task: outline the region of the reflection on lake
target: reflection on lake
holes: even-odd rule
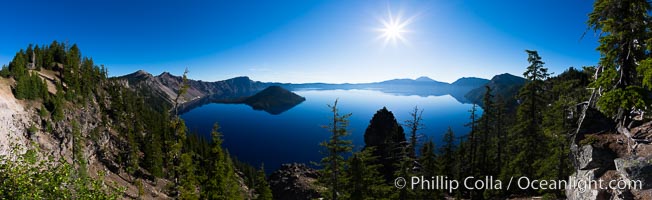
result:
[[[441,96],[399,96],[372,90],[299,90],[294,92],[306,98],[306,101],[279,115],[272,115],[266,112],[257,111],[244,104],[223,104],[215,103],[203,105],[183,114],[181,117],[185,120],[189,130],[210,138],[210,130],[215,122],[219,122],[224,138],[224,146],[234,156],[255,166],[265,163],[268,172],[277,169],[283,163],[297,162],[308,163],[312,161],[318,162],[321,158],[319,143],[329,138],[329,132],[320,127],[328,124],[330,115],[327,104],[332,104],[335,99],[339,98],[338,106],[341,113],[352,113],[349,128],[352,134],[348,139],[352,139],[357,151],[364,146],[363,134],[374,113],[385,105],[394,114],[401,124],[408,119],[410,111],[416,106],[423,110],[423,121],[426,128],[420,132],[427,137],[432,138],[439,146],[443,134],[450,125],[457,136],[466,134],[469,129],[464,126],[468,121],[471,104],[462,104],[449,95]]]

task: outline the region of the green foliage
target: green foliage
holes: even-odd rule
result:
[[[611,115],[616,115],[620,108],[624,108],[628,110],[635,108],[644,109],[648,104],[649,99],[648,97],[649,91],[637,86],[629,86],[624,89],[617,88],[603,94],[603,96],[598,100],[597,104],[601,109],[604,113]]]
[[[257,176],[255,177],[255,181],[254,188],[257,194],[256,200],[271,200],[273,199],[272,192],[270,188],[270,186],[265,177],[266,177],[265,171],[264,168],[264,164],[263,166],[262,163],[260,168],[257,172]]]
[[[52,113],[53,121],[58,122],[56,121],[60,121],[64,119],[64,110],[63,110],[65,106],[64,99],[64,94],[63,87],[61,83],[60,83],[58,84],[57,85],[57,92],[55,96],[52,100],[53,109]]]
[[[4,64],[0,70],[0,77],[7,78],[11,75],[11,72],[10,72],[8,67],[5,65]]]
[[[447,161],[448,156],[454,156],[452,153],[448,155],[446,159],[441,159],[444,157],[437,157],[436,153],[437,149],[435,143],[431,140],[427,141],[429,142],[424,143],[420,151],[420,156],[418,161],[421,165],[421,171],[420,175],[425,177],[446,176],[450,178],[454,178],[453,173],[455,163],[454,160]],[[443,198],[442,194],[440,190],[424,190],[419,193],[419,199],[439,199]],[[452,171],[446,171],[448,166],[452,166],[453,168],[447,169]],[[449,128],[450,133],[452,133]],[[448,136],[444,136],[445,138]],[[452,157],[449,158],[453,159]]]
[[[430,170],[435,170],[441,174],[439,175],[445,175],[449,177],[454,177],[458,169],[455,164],[456,160],[456,151],[455,136],[450,126],[443,137],[443,146],[439,149],[440,155],[438,158],[438,160],[440,172],[433,168]],[[425,159],[428,156],[435,156],[430,154],[435,150],[435,145],[431,140],[430,143],[426,143],[427,145],[426,147],[425,144],[422,151],[422,155]],[[428,162],[433,162],[428,159]],[[421,163],[425,166],[426,163]],[[435,167],[433,166],[428,168]]]
[[[517,120],[510,132],[509,139],[511,142],[509,148],[516,153],[509,162],[502,172],[504,176],[508,175],[518,177],[522,176],[535,177],[535,170],[537,167],[535,163],[537,159],[545,157],[542,153],[545,148],[540,140],[543,136],[541,124],[543,119],[542,109],[546,105],[543,93],[545,88],[543,81],[547,79],[549,75],[544,67],[540,57],[536,51],[526,50],[530,64],[527,69],[524,75],[529,81],[519,92],[519,97],[522,101],[517,110]],[[521,191],[527,193],[532,193],[532,191]]]
[[[84,155],[84,149],[86,141],[84,137],[81,133],[81,129],[79,125],[76,121],[71,122],[72,126],[73,148],[73,166],[78,173],[79,176],[83,178],[87,178],[88,176],[87,163],[87,159]]]
[[[650,14],[652,7],[648,1],[644,0],[616,1],[608,0],[596,0],[594,4],[593,11],[589,14],[588,27],[600,33],[600,45],[597,49],[601,52],[598,72],[602,72],[593,85],[604,88],[603,96],[606,100],[600,100],[598,106],[608,114],[614,114],[619,121],[625,121],[624,112],[639,104],[638,98],[648,96],[640,94],[641,88],[649,89],[652,84],[651,80],[652,72],[650,65],[650,30],[649,25],[652,21]],[[623,98],[624,95],[637,95],[631,97]]]
[[[347,169],[345,174],[347,178],[345,182],[345,193],[349,195],[346,199],[387,199],[393,188],[386,184],[382,176],[378,171],[381,165],[373,163],[378,158],[372,155],[374,148],[367,148],[359,152],[354,153],[348,160],[349,166]]]
[[[222,135],[219,131],[219,124],[215,123],[211,134],[213,143],[211,145],[209,164],[208,177],[211,177],[205,182],[202,194],[202,199],[243,199],[242,194],[240,194],[239,185],[237,181],[233,163],[229,156],[221,147],[223,141],[222,139]]]
[[[423,110],[419,110],[419,109],[416,105],[411,113],[410,111],[410,119],[405,121],[404,127],[405,126],[406,126],[410,132],[409,144],[410,144],[408,151],[408,156],[409,154],[410,158],[415,159],[416,157],[417,140],[419,136],[418,131],[424,128],[424,124],[422,122],[422,118]]]
[[[41,106],[43,107],[39,108],[39,116],[42,118],[48,117],[50,114],[46,107],[45,106]]]
[[[321,184],[328,188],[327,195],[331,197],[332,200],[336,200],[341,194],[345,190],[341,187],[345,185],[345,179],[343,178],[343,174],[346,168],[346,163],[343,156],[352,151],[352,142],[349,140],[343,139],[349,135],[348,127],[350,114],[341,115],[337,107],[338,101],[336,99],[333,105],[328,105],[332,114],[331,121],[328,126],[322,127],[331,132],[330,140],[320,143],[320,146],[324,147],[326,151],[322,152],[325,156],[321,161],[322,168],[320,171],[322,175],[319,181]]]
[[[198,182],[195,173],[196,173],[195,166],[193,163],[192,156],[190,153],[183,153],[181,156],[180,166],[181,174],[180,178],[179,199],[195,200],[199,199],[198,186]]]
[[[135,175],[135,174],[139,167],[139,146],[136,140],[136,134],[138,133],[134,133],[131,129],[128,129],[126,133],[127,145],[128,143],[128,149],[126,149],[126,169],[127,173],[132,174],[130,175]]]
[[[22,75],[20,79],[17,79],[16,85],[14,91],[17,99],[27,99],[31,100],[40,99],[44,99],[48,97],[47,86],[45,82],[41,80],[41,78],[35,73],[30,73]]]
[[[76,176],[72,172],[73,167],[62,160],[56,161],[51,157],[41,157],[38,149],[29,149],[23,153],[17,153],[23,151],[18,146],[14,146],[10,154],[16,156],[12,158],[2,155],[0,158],[0,189],[0,198],[3,199],[117,199],[121,197],[121,191],[112,189],[106,185],[102,173],[95,179]]]

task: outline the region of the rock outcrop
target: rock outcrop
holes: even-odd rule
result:
[[[611,129],[603,124],[589,123],[578,132],[578,139],[574,141],[571,147],[571,152],[576,169],[568,183],[582,181],[587,183],[592,181],[601,185],[592,184],[594,187],[587,188],[575,187],[567,187],[566,194],[568,199],[588,200],[609,199],[652,199],[652,145],[632,138],[645,138],[652,133],[652,122],[629,129],[620,126],[619,131],[614,131],[613,125]],[[587,119],[594,122],[604,121],[599,119]],[[621,184],[616,187],[608,184],[612,183]],[[595,134],[587,134],[590,132],[599,132]],[[621,133],[626,131],[627,134]]]
[[[273,172],[269,178],[270,186],[275,200],[308,200],[320,198],[319,187],[315,184],[320,175],[316,170],[308,167],[304,164],[292,163],[294,164],[284,164],[277,171]]]

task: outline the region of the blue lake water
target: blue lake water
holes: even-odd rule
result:
[[[355,151],[361,149],[364,145],[364,132],[375,112],[385,106],[389,110],[393,112],[400,124],[409,119],[411,110],[416,106],[423,110],[423,122],[426,126],[420,133],[428,138],[432,138],[437,145],[441,144],[442,136],[450,125],[457,136],[465,135],[470,130],[463,125],[468,123],[471,104],[463,104],[448,95],[442,96],[405,96],[390,94],[372,90],[300,90],[294,92],[306,98],[304,102],[278,115],[272,115],[263,111],[257,111],[245,104],[221,104],[217,103],[207,104],[182,114],[187,126],[191,132],[197,133],[209,138],[212,126],[216,121],[220,124],[224,142],[223,146],[235,157],[254,166],[259,166],[264,163],[268,172],[278,169],[282,163],[298,162],[303,163],[318,162],[323,157],[319,152],[323,149],[318,145],[329,138],[329,132],[321,127],[329,123],[329,109],[326,104],[332,104],[335,99],[339,98],[338,106],[341,113],[352,113],[349,127]]]

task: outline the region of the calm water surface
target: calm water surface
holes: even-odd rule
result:
[[[234,156],[257,167],[264,163],[268,172],[278,169],[284,163],[299,162],[303,163],[318,162],[321,158],[319,143],[328,139],[329,133],[320,126],[329,124],[329,109],[326,104],[332,104],[335,99],[339,98],[338,106],[341,113],[352,113],[349,128],[352,134],[349,139],[353,140],[354,149],[359,150],[364,146],[364,132],[375,112],[385,106],[393,112],[400,124],[409,119],[411,110],[416,106],[424,110],[423,115],[423,121],[426,127],[420,132],[427,138],[432,138],[437,144],[441,144],[442,136],[449,126],[453,129],[457,137],[465,134],[470,130],[463,125],[469,122],[469,111],[472,105],[460,103],[450,96],[400,96],[372,90],[302,90],[293,92],[306,97],[306,101],[285,112],[278,115],[272,115],[263,111],[257,111],[244,104],[221,104],[215,103],[202,106],[185,113],[181,117],[185,120],[190,131],[209,138],[212,125],[217,121],[221,127],[220,131],[224,134],[224,146]]]

